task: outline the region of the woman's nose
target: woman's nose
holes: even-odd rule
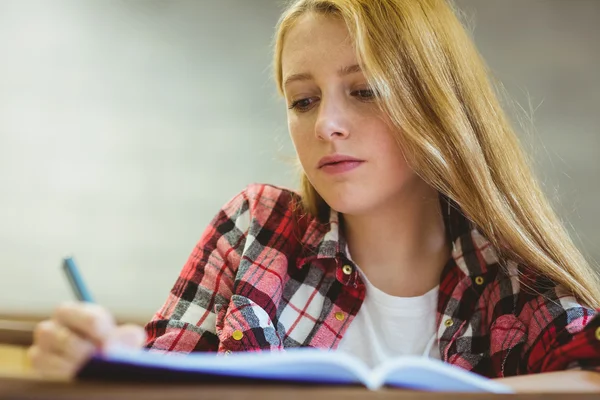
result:
[[[319,107],[317,120],[315,126],[315,136],[320,140],[329,141],[339,139],[345,139],[349,137],[350,133],[350,123],[348,113],[340,102],[328,101],[321,100]]]

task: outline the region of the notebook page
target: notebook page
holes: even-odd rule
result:
[[[348,355],[320,350],[303,348],[282,352],[248,353],[233,353],[227,356],[217,356],[213,353],[195,353],[187,355],[153,353],[148,351],[117,349],[107,351],[100,357],[96,357],[80,371],[79,377],[86,379],[101,379],[138,380],[176,380],[184,376],[192,380],[203,376],[254,379],[270,381],[279,381],[322,384],[361,384],[369,374],[369,369],[359,361]]]
[[[387,385],[418,390],[454,392],[476,392],[513,393],[511,388],[474,373],[438,360],[422,357],[408,356],[394,360],[375,369],[367,383],[367,387],[373,388]]]

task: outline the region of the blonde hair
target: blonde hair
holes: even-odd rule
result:
[[[600,290],[596,274],[575,246],[541,190],[528,165],[517,138],[500,104],[489,78],[487,68],[469,36],[449,3],[444,0],[300,0],[293,3],[282,16],[278,25],[275,47],[275,76],[279,91],[283,94],[281,56],[286,35],[298,18],[308,12],[334,16],[343,19],[355,44],[359,62],[369,83],[378,95],[382,109],[388,114],[397,131],[397,138],[412,169],[426,182],[457,204],[460,209],[478,228],[503,256],[518,262],[564,286],[590,307],[600,307]],[[305,211],[323,219],[328,213],[328,207],[303,173],[301,189]]]

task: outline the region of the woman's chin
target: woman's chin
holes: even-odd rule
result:
[[[369,202],[358,199],[356,197],[352,199],[337,197],[333,199],[329,199],[325,198],[326,203],[334,210],[341,214],[356,215],[365,213],[369,208]]]

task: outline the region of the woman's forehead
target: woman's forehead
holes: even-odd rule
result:
[[[297,69],[305,69],[312,65],[335,62],[342,64],[355,61],[356,57],[354,45],[344,21],[339,18],[310,13],[300,17],[286,34],[283,46],[282,57],[282,71],[293,69],[293,73],[298,73]]]

